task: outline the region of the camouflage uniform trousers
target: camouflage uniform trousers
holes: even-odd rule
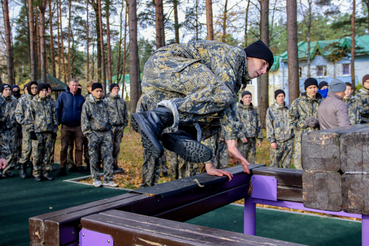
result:
[[[271,148],[270,149],[270,156],[271,162],[270,167],[289,168],[290,168],[291,164],[291,160],[293,147],[293,139],[289,139],[289,140],[283,142],[281,141],[276,141],[277,147],[277,149]]]
[[[83,147],[84,157],[84,161],[87,165],[89,168],[90,159],[88,149],[88,139],[85,135],[85,137],[83,137]]]
[[[246,159],[250,164],[255,164],[256,148],[256,143],[257,139],[254,137],[251,137],[247,138],[248,142],[247,143],[243,143],[239,138],[237,141],[238,148],[241,153]]]
[[[90,158],[90,165],[91,175],[94,180],[100,180],[99,169],[100,159],[104,160],[103,161],[104,173],[104,182],[108,182],[113,180],[113,163],[112,148],[113,144],[111,131],[92,131],[92,134],[88,136],[89,144],[88,146]],[[101,159],[99,154],[99,153],[101,153]]]
[[[43,176],[47,174],[50,170],[50,152],[51,152],[53,148],[54,142],[53,138],[55,133],[49,132],[45,132],[41,133],[36,133],[37,139],[38,140],[32,140],[32,145],[33,167],[33,175],[34,177],[42,175]]]
[[[160,177],[160,168],[162,164],[164,158],[163,157],[159,158],[154,158],[151,154],[147,152],[145,148],[144,149],[143,157],[142,174],[142,181],[141,188],[153,186],[158,184],[158,181]]]
[[[298,169],[302,170],[301,157],[301,138],[302,132],[300,131],[296,131],[295,129],[295,137],[294,154],[293,153],[294,165],[297,170]],[[298,137],[299,136],[301,137]]]
[[[55,148],[56,138],[56,134],[53,134],[52,139],[52,143],[51,148],[49,154],[49,167],[53,169],[54,170],[55,170],[54,167],[54,154]]]
[[[219,142],[218,141],[218,145],[217,152],[216,152],[218,163],[214,166],[218,169],[223,169],[228,168],[229,158],[228,151],[228,147],[225,141],[223,140]]]
[[[1,134],[4,134],[2,138],[6,146],[5,150],[9,150],[4,152],[4,156],[8,163],[8,164],[4,169],[3,171],[4,173],[10,169],[16,167],[14,166],[19,165],[18,163],[18,159],[19,143],[20,139],[19,132],[17,126],[16,126],[6,130]]]
[[[27,164],[31,162],[32,146],[32,141],[30,137],[30,132],[25,130],[22,130],[22,152],[21,157],[19,161],[20,164]]]
[[[112,134],[113,148],[112,152],[113,158],[113,167],[118,167],[118,159],[120,150],[120,146],[123,136],[124,127],[122,126],[112,126]]]

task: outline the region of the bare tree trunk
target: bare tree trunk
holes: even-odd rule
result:
[[[64,83],[68,83],[70,81],[67,81],[67,77],[65,65],[64,48],[64,40],[63,36],[62,21],[61,4],[60,2],[59,14],[60,20],[59,22],[60,26],[61,38],[61,50],[62,66],[63,70],[62,73],[64,81]]]
[[[88,0],[86,0],[86,19],[87,17],[86,26],[86,33],[87,31],[86,38],[86,57],[87,55],[86,60],[87,61],[86,68],[87,68],[86,75],[86,80],[88,81],[90,80],[89,67],[89,35],[89,7]]]
[[[57,1],[57,9],[56,7],[57,13],[57,28],[58,44],[58,79],[61,80],[61,73],[62,69],[61,60],[61,44],[60,29],[60,25],[59,8],[59,1]]]
[[[106,4],[106,10],[107,28],[107,53],[108,71],[108,77],[109,85],[113,84],[112,83],[112,71],[111,56],[111,52],[110,35],[110,26],[109,17],[110,19],[109,6],[110,3],[109,0]]]
[[[15,85],[14,84],[14,74],[13,55],[11,37],[11,29],[9,17],[9,9],[8,0],[3,0],[3,11],[5,30],[6,39],[7,57],[7,66],[8,80],[8,84],[11,86]]]
[[[262,128],[265,128],[265,121],[267,108],[269,107],[269,80],[268,73],[260,76],[260,83],[258,83],[258,109]],[[261,12],[260,35],[261,39],[268,47],[269,45],[269,0],[261,0]]]
[[[104,49],[103,32],[102,17],[102,13],[101,0],[98,0],[98,6],[99,18],[100,36],[101,57],[102,73],[102,77],[104,89],[106,92],[106,78],[105,61],[105,54]]]
[[[98,3],[96,2],[89,2],[91,3],[94,10],[96,19],[95,18],[96,34],[97,38],[96,41],[97,53],[96,51],[97,57],[96,56],[97,64],[97,80],[100,81],[101,81],[102,62],[101,55],[102,54],[101,49],[101,44],[100,37],[101,39],[100,32],[100,20],[99,15],[100,17]]]
[[[137,35],[137,5],[136,0],[128,0],[129,8],[129,36],[130,40],[129,44],[130,62],[130,92],[131,110],[131,114],[136,112],[136,107],[139,97],[140,97],[139,92],[139,60],[138,56]],[[160,31],[156,34],[161,33]]]
[[[29,26],[30,32],[29,30],[30,38],[30,54],[31,72],[31,81],[37,81],[37,63],[36,42],[35,23],[34,15],[33,0],[28,0],[29,14]]]
[[[163,38],[164,20],[162,9],[163,4],[162,0],[155,0],[155,13],[156,31],[156,49],[160,49],[159,48],[164,46]]]
[[[308,11],[308,16],[307,33],[307,71],[307,77],[311,77],[311,58],[310,54],[311,44],[311,25],[312,19],[311,21],[312,16],[311,11],[312,5],[312,1],[310,0],[308,0],[308,6],[309,4]]]
[[[299,97],[299,73],[298,69],[299,65],[298,56],[298,52],[297,41],[298,43],[297,34],[297,4],[296,0],[287,0],[287,5],[286,3],[287,9],[287,43],[288,65],[288,79],[289,101],[290,106],[293,101]]]
[[[71,40],[70,42],[71,36],[71,16],[72,0],[69,0],[68,11],[68,81],[72,80],[71,79]]]
[[[40,23],[39,27],[40,35],[40,50],[41,56],[40,54],[41,66],[41,81],[42,83],[46,83],[46,51],[45,32],[45,14],[46,10],[47,2],[46,0],[43,0],[42,4],[39,6],[40,12]]]
[[[196,0],[195,7],[195,34],[196,40],[199,40],[199,30],[200,26],[199,21],[199,16],[198,12],[199,4],[199,0]]]
[[[174,15],[175,25],[174,23],[175,31],[175,37],[176,43],[180,44],[179,34],[179,30],[178,13],[178,0],[174,0],[173,2],[174,10]]]
[[[56,70],[55,63],[54,48],[53,31],[53,12],[51,6],[51,0],[49,0],[49,16],[50,34],[50,56],[51,64],[52,68],[53,76],[56,77]]]
[[[212,4],[212,0],[206,0],[206,17],[207,35],[207,40],[214,40],[213,22]]]
[[[224,44],[226,40],[227,24],[227,15],[228,9],[227,11],[228,5],[228,0],[225,0],[225,2],[223,14],[223,23],[222,28],[223,32],[222,37],[222,41]]]
[[[247,3],[246,11],[245,16],[245,25],[244,40],[244,46],[247,47],[248,43],[248,37],[247,39],[248,33],[247,35],[248,31],[248,18],[249,12],[250,0],[248,0]]]
[[[357,1],[353,0],[353,5],[351,25],[352,32],[351,37],[351,82],[353,86],[354,89],[355,87],[355,20],[356,2]]]
[[[121,78],[121,70],[122,66],[121,62],[122,54],[121,56],[122,49],[123,33],[123,17],[124,5],[124,1],[122,1],[122,4],[120,14],[120,20],[119,25],[120,23],[119,29],[120,27],[119,38],[118,54],[117,71],[117,75],[116,73],[117,79],[116,78],[118,86]]]
[[[36,14],[35,18],[35,22],[36,40],[36,44],[37,62],[37,73],[39,77],[41,73],[40,67],[41,61],[40,45],[41,43],[40,41],[39,18],[38,10],[39,9],[35,8]]]
[[[126,6],[125,21],[124,33],[123,50],[123,54],[122,71],[122,76],[123,74],[122,83],[122,96],[124,95],[125,83],[125,75],[126,71],[125,66],[126,68],[127,49],[127,34],[128,20],[127,22],[128,16],[128,2]]]

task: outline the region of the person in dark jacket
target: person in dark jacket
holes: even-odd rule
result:
[[[82,148],[83,136],[81,128],[81,120],[82,106],[86,99],[82,96],[78,86],[78,81],[75,79],[71,79],[67,88],[65,92],[61,93],[57,100],[56,107],[56,112],[59,124],[62,124],[61,131],[61,150],[60,155],[61,163],[61,168],[57,176],[66,176],[67,153],[69,144],[71,138],[75,143],[75,156],[77,168],[77,172],[83,174],[88,174],[85,170],[82,165]]]

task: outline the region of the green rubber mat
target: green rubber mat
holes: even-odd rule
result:
[[[256,217],[256,235],[258,236],[281,240],[291,242],[309,245],[326,246],[350,245],[351,246],[361,246],[361,222],[352,221],[318,216],[289,212],[273,209],[263,209],[257,208]],[[187,223],[237,232],[243,233],[243,207],[235,205],[227,205],[190,220]]]

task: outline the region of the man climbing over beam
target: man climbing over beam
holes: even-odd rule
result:
[[[237,132],[239,128],[236,113],[237,94],[241,87],[245,87],[250,80],[266,73],[271,67],[274,60],[272,52],[260,39],[246,48],[234,47],[223,43],[212,41],[198,41],[185,44],[173,44],[159,49],[151,56],[145,65],[142,83],[142,98],[146,98],[157,107],[152,110],[133,114],[131,122],[135,130],[141,135],[145,153],[149,153],[155,158],[162,156],[164,151],[163,147],[176,153],[185,160],[193,163],[206,162],[205,169],[209,175],[228,176],[231,180],[232,174],[228,172],[214,168],[210,160],[213,155],[211,150],[199,141],[205,139],[220,131],[222,126],[227,143],[229,155],[234,162],[238,161],[242,166],[245,172],[249,173],[248,162],[241,154],[237,148]],[[165,128],[171,128],[171,133],[162,133]]]

